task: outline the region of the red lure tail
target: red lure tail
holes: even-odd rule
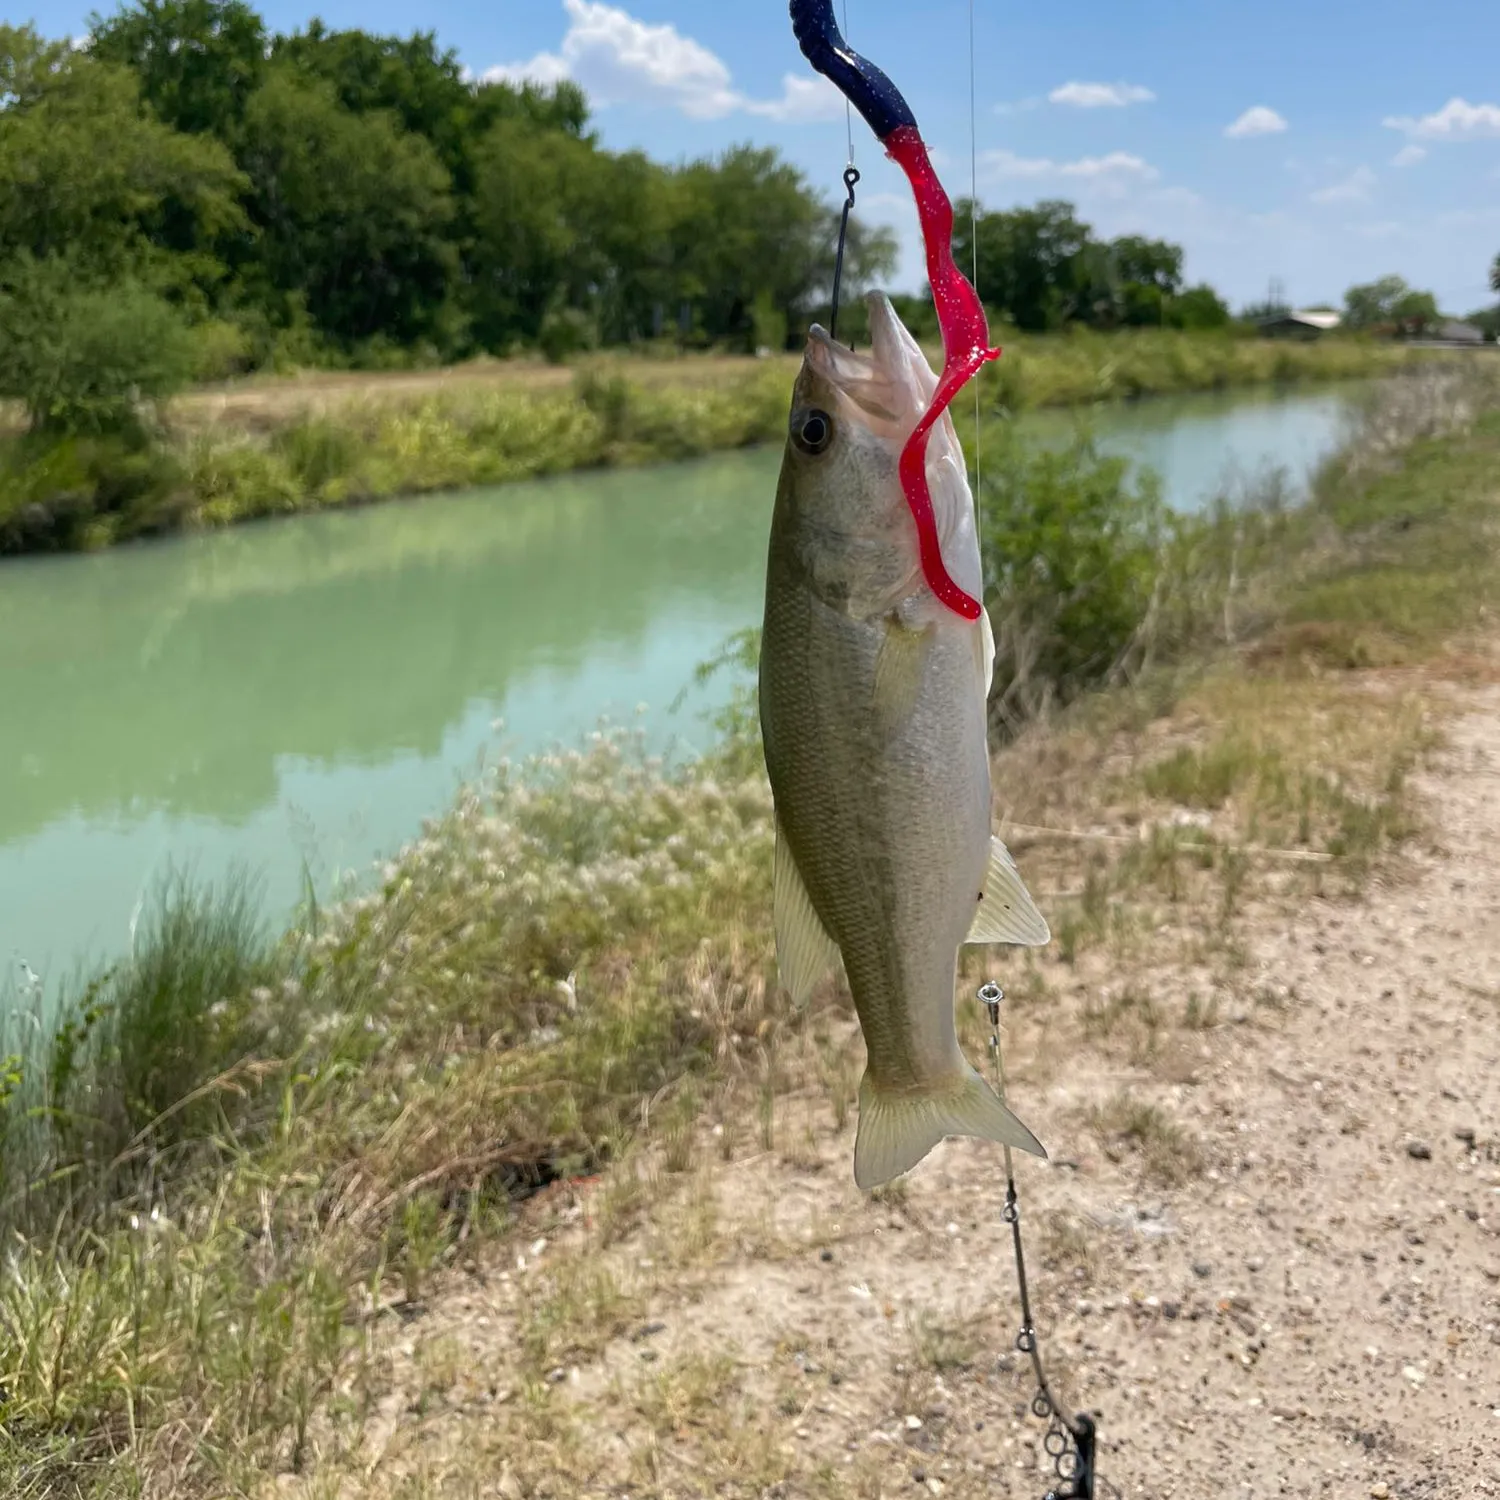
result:
[[[939,601],[968,620],[978,619],[982,607],[952,580],[943,562],[926,472],[927,437],[958,391],[985,362],[1000,356],[1000,349],[989,347],[987,321],[977,293],[956,267],[951,252],[953,210],[933,168],[910,107],[887,75],[848,46],[838,27],[832,0],[790,0],[789,10],[799,47],[814,69],[828,78],[851,102],[910,180],[923,230],[929,278],[944,343],[944,368],[932,402],[906,443],[899,464],[902,487],[918,531],[921,562],[926,581]]]
[[[901,126],[884,141],[890,156],[901,166],[911,183],[923,232],[929,278],[944,345],[944,368],[931,403],[905,444],[898,466],[906,501],[917,525],[922,568],[928,585],[942,603],[969,621],[979,618],[982,606],[950,578],[942,557],[926,469],[928,434],[961,388],[986,362],[999,358],[1002,350],[990,346],[986,315],[974,288],[957,268],[951,252],[953,210],[915,126]]]

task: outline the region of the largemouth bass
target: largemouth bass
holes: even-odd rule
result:
[[[1043,943],[1051,936],[1004,845],[990,835],[991,786],[985,712],[995,646],[987,615],[969,622],[940,603],[923,580],[916,529],[898,478],[898,455],[938,384],[928,362],[883,295],[870,297],[872,348],[856,354],[813,327],[795,389],[769,544],[759,692],[764,751],[776,808],[774,911],[780,980],[799,1004],[842,957],[867,1049],[854,1160],[857,1185],[870,1188],[910,1170],[946,1135],[975,1135],[1045,1156],[1042,1146],[968,1063],[957,1042],[954,1009],[958,947],[967,942]],[[953,581],[981,599],[980,554],[964,460],[951,418],[945,414],[932,431],[926,468],[943,556]]]

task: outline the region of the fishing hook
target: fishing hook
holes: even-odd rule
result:
[[[850,215],[855,205],[855,188],[860,180],[860,172],[851,162],[842,176],[847,195],[843,208],[838,240],[831,297],[829,332],[830,339],[835,337],[836,333],[843,265]]]
[[[952,253],[953,212],[920,135],[914,114],[896,86],[880,68],[850,48],[839,30],[832,0],[789,0],[794,34],[807,61],[843,93],[904,171],[912,187],[923,231],[928,275],[944,343],[944,369],[932,399],[903,448],[898,465],[901,482],[917,531],[923,572],[930,589],[941,602],[968,621],[978,620],[983,607],[951,578],[943,561],[926,469],[926,439],[958,391],[986,361],[999,357],[1000,349],[990,347],[985,312],[973,288],[954,264]]]

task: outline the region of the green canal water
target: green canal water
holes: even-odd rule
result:
[[[489,759],[578,742],[606,717],[639,724],[653,749],[686,757],[708,743],[703,715],[728,684],[695,689],[674,712],[672,702],[729,633],[759,621],[766,533],[779,453],[765,449],[669,467],[578,476],[265,524],[85,556],[0,563],[0,978],[35,973],[47,982],[127,950],[133,921],[154,880],[175,867],[215,881],[237,866],[259,877],[270,919],[290,913],[308,873],[323,893],[405,843]],[[1155,467],[1171,504],[1191,510],[1221,488],[1281,465],[1294,483],[1336,442],[1353,390],[1201,397],[1146,402],[1094,416],[1100,445]],[[1074,420],[1050,413],[1025,419],[1041,442],[1063,442]]]

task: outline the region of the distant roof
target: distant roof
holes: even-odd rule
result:
[[[1437,330],[1440,337],[1451,339],[1465,339],[1483,341],[1483,330],[1475,325],[1458,320],[1443,321]]]
[[[1273,323],[1298,323],[1309,329],[1336,329],[1344,320],[1343,315],[1332,312],[1324,312],[1292,311],[1280,312],[1260,321],[1263,327]]]
[[[1342,319],[1341,314],[1335,311],[1293,310],[1268,321],[1291,321],[1324,330],[1329,330],[1340,325]]]

